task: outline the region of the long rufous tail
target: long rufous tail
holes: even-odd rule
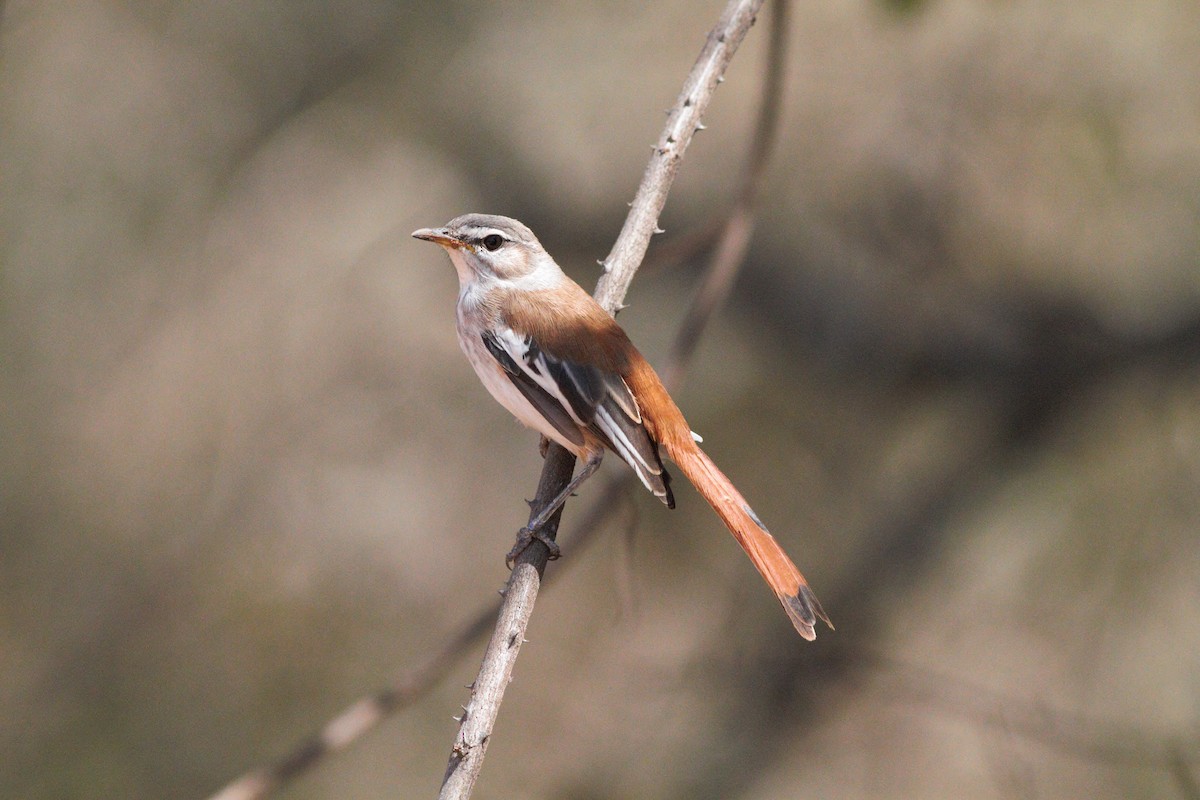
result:
[[[815,639],[815,623],[818,618],[834,628],[802,574],[731,482],[697,445],[679,447],[677,441],[674,447],[667,446],[667,455],[682,471],[723,521],[777,597],[799,634],[808,641]]]
[[[809,641],[815,639],[815,623],[818,618],[833,628],[832,624],[801,573],[732,483],[698,446],[685,419],[649,363],[631,346],[630,365],[624,377],[642,409],[645,424],[654,439],[712,507],[744,550],[778,599],[800,635]]]

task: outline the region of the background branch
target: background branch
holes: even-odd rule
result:
[[[724,303],[747,253],[753,229],[757,202],[762,192],[766,171],[777,138],[782,105],[788,34],[790,27],[790,0],[777,0],[773,4],[762,96],[743,180],[733,207],[721,225],[714,254],[676,335],[670,361],[664,373],[664,379],[670,388],[679,377],[674,373],[689,362],[703,330],[715,309]]]

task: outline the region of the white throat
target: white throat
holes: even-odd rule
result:
[[[478,276],[475,270],[466,262],[466,256],[462,250],[457,248],[446,248],[449,257],[457,273],[460,284],[460,291],[464,291],[472,284],[477,283]]]

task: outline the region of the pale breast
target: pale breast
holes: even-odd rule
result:
[[[490,394],[519,421],[526,426],[533,429],[577,455],[583,454],[581,448],[563,437],[553,426],[523,395],[485,346],[482,336],[483,331],[477,316],[463,313],[460,305],[457,323],[457,329],[460,346],[481,381]]]

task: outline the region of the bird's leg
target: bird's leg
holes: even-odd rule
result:
[[[580,471],[563,490],[539,511],[518,533],[516,542],[506,557],[506,563],[510,568],[518,556],[535,540],[542,542],[548,548],[550,560],[557,559],[561,554],[560,549],[554,540],[543,534],[542,529],[552,516],[566,501],[600,466],[603,455],[603,449],[597,449],[587,456]]]

